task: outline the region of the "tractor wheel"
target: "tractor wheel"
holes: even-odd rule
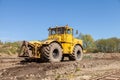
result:
[[[57,43],[51,43],[50,45],[46,46],[45,45],[42,49],[42,58],[43,56],[46,60],[45,61],[47,60],[51,62],[60,62],[62,57],[62,51],[61,46]]]
[[[40,49],[41,53],[41,57],[43,61],[49,61],[49,57],[50,47],[48,46],[44,46]]]
[[[82,60],[83,55],[82,48],[78,45],[77,44],[74,48],[73,53],[69,55],[69,59],[71,60],[75,60],[78,61]]]

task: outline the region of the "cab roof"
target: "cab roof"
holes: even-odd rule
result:
[[[51,28],[51,27],[47,30],[59,28],[60,29],[61,28],[72,29],[74,28],[67,26],[69,25],[64,25],[66,26],[58,26]]]

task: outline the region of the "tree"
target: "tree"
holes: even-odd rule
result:
[[[115,38],[102,39],[98,40],[94,43],[96,43],[96,46],[99,52],[105,52],[109,53],[116,52],[120,52],[120,39],[113,37]]]
[[[82,39],[83,41],[83,48],[88,52],[92,52],[95,48],[94,40],[91,35],[87,34],[81,34],[80,32],[80,36],[79,34],[78,39]]]

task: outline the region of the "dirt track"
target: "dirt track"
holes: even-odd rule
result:
[[[106,54],[101,53],[97,54],[86,54],[81,62],[70,61],[66,61],[58,63],[46,63],[28,62],[19,62],[23,59],[19,58],[0,58],[0,80],[120,80],[120,54],[112,53],[114,54]]]

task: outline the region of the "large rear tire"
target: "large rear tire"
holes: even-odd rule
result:
[[[74,47],[73,53],[69,55],[69,59],[72,60],[78,61],[82,60],[83,54],[81,46],[77,45]]]
[[[43,46],[41,50],[42,50],[42,55],[41,53],[42,57],[44,57],[45,61],[47,60],[51,62],[60,62],[62,58],[62,50],[61,46],[57,43],[51,43],[51,44],[47,46]]]

